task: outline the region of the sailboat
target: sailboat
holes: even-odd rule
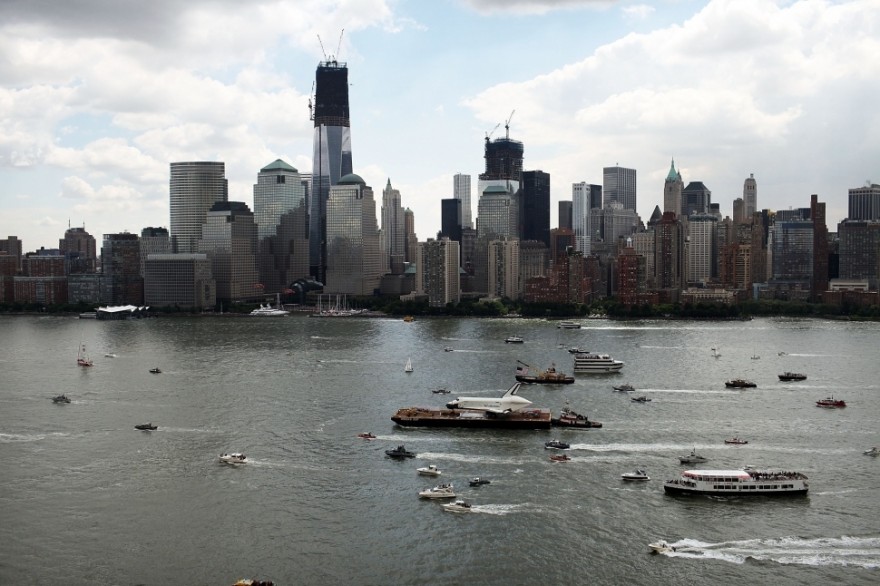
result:
[[[414,371],[411,360],[409,357],[405,365],[405,372],[410,373]]]
[[[81,342],[78,353],[77,360],[77,365],[84,367],[90,367],[94,364],[87,354],[85,344]]]

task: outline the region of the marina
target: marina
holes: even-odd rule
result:
[[[0,317],[0,328],[16,342],[6,350],[0,392],[0,462],[3,466],[0,583],[231,584],[244,575],[273,580],[275,584],[405,584],[478,582],[483,584],[570,583],[574,574],[598,584],[765,583],[770,580],[781,585],[873,584],[880,564],[880,531],[869,512],[876,501],[877,460],[864,452],[879,443],[875,352],[880,340],[876,323],[760,318],[749,322],[586,321],[568,342],[599,349],[626,363],[626,378],[655,400],[646,407],[611,391],[611,377],[585,376],[566,386],[523,386],[516,395],[557,419],[567,407],[602,423],[600,429],[507,429],[397,425],[390,417],[405,405],[444,410],[448,401],[467,398],[498,399],[514,384],[513,366],[527,348],[529,364],[566,364],[571,355],[557,344],[555,322],[523,319],[314,319],[294,314],[281,320],[196,318],[110,321],[55,317]],[[798,471],[809,478],[809,494],[800,498],[682,497],[666,494],[662,484],[689,469],[742,470]],[[441,481],[455,484],[456,497],[472,506],[453,511],[416,495]],[[86,339],[95,367],[78,368],[70,353]],[[745,393],[718,384],[738,376],[758,383],[760,391]],[[849,409],[818,409],[815,401],[832,395],[846,400]],[[646,545],[665,538],[678,551],[652,557]],[[795,385],[778,381],[779,372],[808,372],[810,378]],[[217,456],[232,451],[247,455],[247,464],[222,464]],[[650,472],[651,481],[623,481],[621,474],[638,468]],[[677,461],[692,450],[709,459],[708,466]],[[500,539],[528,556],[499,555]],[[384,453],[401,445],[415,457],[391,458]],[[443,471],[437,480],[416,472],[432,464]],[[503,343],[510,332],[522,333],[526,346]],[[543,449],[554,438],[571,445],[563,451]],[[716,361],[705,349],[723,345],[724,357]],[[72,402],[56,406],[50,399],[63,391]],[[156,431],[136,432],[133,425],[152,421]],[[408,356],[418,368],[407,375],[402,367]],[[731,436],[749,439],[746,445],[724,444]],[[492,484],[469,486],[474,477],[490,478]],[[462,551],[482,562],[464,565]]]

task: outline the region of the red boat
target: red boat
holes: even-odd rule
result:
[[[821,407],[830,408],[841,408],[846,407],[845,401],[830,397],[816,402],[817,406]]]
[[[556,462],[566,462],[571,460],[571,459],[568,455],[564,454],[555,454],[550,456],[550,460]]]

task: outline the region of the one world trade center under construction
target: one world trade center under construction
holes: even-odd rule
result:
[[[309,250],[310,272],[315,279],[324,283],[327,263],[326,254],[327,202],[331,186],[336,185],[341,177],[352,173],[352,161],[347,71],[347,65],[332,58],[319,63],[316,71],[315,94],[311,114],[314,124],[313,165],[309,209]]]

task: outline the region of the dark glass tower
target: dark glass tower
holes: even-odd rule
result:
[[[550,174],[539,170],[523,172],[522,197],[523,205],[522,222],[523,226],[521,236],[522,240],[534,240],[542,242],[549,248],[550,244]]]
[[[441,231],[440,238],[447,237],[451,240],[461,242],[462,236],[462,200],[453,198],[448,199],[441,199]]]
[[[353,172],[352,162],[347,71],[347,65],[334,60],[319,63],[316,71],[315,98],[312,108],[312,117],[314,124],[312,187],[310,191],[309,214],[309,255],[310,273],[322,283],[326,272],[326,210],[330,187],[337,184],[340,178]]]

